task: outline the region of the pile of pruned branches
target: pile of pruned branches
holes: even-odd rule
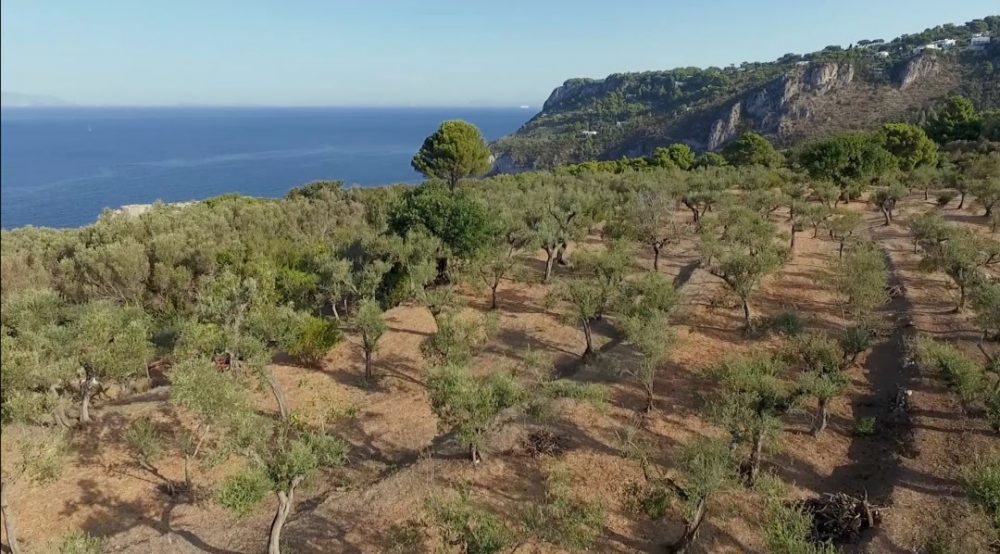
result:
[[[867,498],[857,498],[844,493],[828,494],[801,502],[801,508],[812,517],[813,524],[811,540],[815,542],[851,543],[857,541],[863,531],[873,528],[881,522],[880,508],[869,503]]]

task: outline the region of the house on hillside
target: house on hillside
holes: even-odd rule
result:
[[[928,50],[940,50],[942,48],[933,43],[929,43],[924,45],[915,47],[912,51],[913,54],[916,55],[920,54]]]
[[[956,46],[956,39],[944,39],[938,40],[930,43],[940,49],[945,50],[952,48]]]
[[[878,51],[876,55],[880,58],[886,59],[885,58],[890,58],[890,52],[884,50],[882,51]]]
[[[983,50],[987,48],[991,41],[991,37],[989,35],[981,34],[976,34],[971,37],[969,47],[972,50]]]

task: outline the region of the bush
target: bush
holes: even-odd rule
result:
[[[952,346],[945,343],[927,339],[920,339],[914,343],[911,349],[914,360],[923,371],[942,378],[956,391],[964,405],[969,406],[985,395],[985,374],[978,365]]]
[[[448,543],[458,546],[462,552],[469,554],[495,554],[508,548],[513,542],[513,534],[510,529],[492,514],[476,507],[471,504],[468,492],[463,490],[457,499],[449,501],[429,500],[428,507],[434,519],[440,527]]]
[[[599,503],[583,502],[570,496],[570,474],[563,468],[558,468],[549,475],[545,503],[532,505],[525,516],[527,527],[545,541],[573,551],[582,551],[590,548],[603,531],[605,514],[603,508]]]
[[[63,538],[56,551],[59,554],[100,554],[104,552],[105,548],[105,543],[104,539],[98,537],[94,537],[85,532],[77,530],[72,532]]]
[[[859,419],[854,429],[854,434],[858,436],[871,436],[875,434],[877,429],[877,419],[874,417],[867,417]]]
[[[936,197],[936,201],[938,206],[943,207],[947,205],[958,196],[958,192],[951,190],[945,190],[938,193]]]
[[[833,554],[837,551],[831,543],[816,543],[810,542],[813,521],[811,516],[803,510],[795,506],[777,502],[773,502],[768,511],[763,524],[763,531],[764,541],[770,554]]]
[[[991,518],[994,528],[1000,532],[1000,454],[994,452],[977,459],[965,472],[963,476],[963,482],[966,492],[973,501],[982,507]]]
[[[266,473],[259,469],[251,469],[228,478],[219,490],[216,497],[219,504],[239,517],[244,517],[250,514],[273,487]]]
[[[163,446],[163,435],[153,422],[149,417],[141,417],[131,423],[124,433],[124,438],[126,442],[140,460],[145,463],[151,462],[157,459],[162,452]]]
[[[871,348],[873,340],[873,332],[868,328],[861,326],[851,326],[846,329],[840,345],[846,356],[851,360],[855,360],[857,356]]]
[[[336,322],[313,316],[309,316],[304,318],[296,330],[293,338],[287,349],[288,354],[310,365],[318,364],[330,349],[341,340],[342,336]]]
[[[797,313],[789,311],[784,311],[777,314],[770,319],[769,326],[772,330],[787,336],[797,336],[803,331],[804,325],[801,318]]]

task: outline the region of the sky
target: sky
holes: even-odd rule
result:
[[[0,87],[2,91],[53,96],[82,105],[455,106],[539,106],[555,86],[572,77],[603,77],[610,73],[773,60],[788,52],[805,53],[833,44],[845,46],[860,39],[889,38],[945,23],[958,23],[1000,12],[997,0],[840,0],[831,3],[808,0],[662,0],[658,1],[524,0],[485,1],[269,0],[0,0]]]

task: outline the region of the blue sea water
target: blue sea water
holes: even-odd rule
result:
[[[421,180],[408,164],[421,143],[445,119],[464,119],[478,126],[489,141],[517,130],[534,112],[515,108],[21,108],[0,110],[0,225],[6,229],[25,226],[75,227],[93,222],[104,208],[161,201],[170,202],[202,199],[230,192],[254,196],[281,197],[292,187],[323,179],[368,186]]]

